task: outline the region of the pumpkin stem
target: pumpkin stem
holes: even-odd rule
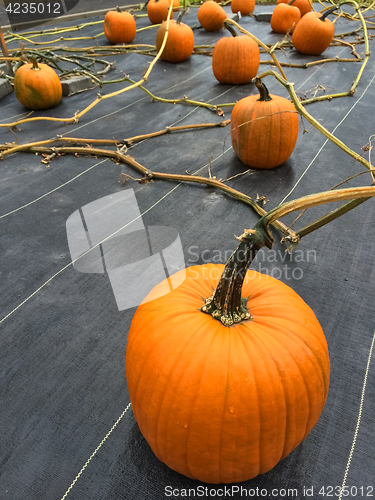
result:
[[[259,92],[260,96],[261,97],[257,100],[260,101],[268,101],[272,100],[272,98],[269,93],[267,88],[260,78],[257,77],[253,80]]]
[[[184,16],[186,12],[185,9],[183,9],[179,11],[178,16],[176,20],[176,24],[180,24],[181,21],[183,16]],[[172,1],[174,0],[170,0]]]
[[[247,298],[241,297],[243,283],[248,269],[260,248],[264,246],[271,248],[273,243],[273,238],[261,218],[252,230],[245,230],[244,234],[238,238],[240,243],[227,262],[217,287],[212,296],[206,299],[205,304],[200,310],[210,315],[215,319],[219,320],[225,327],[252,318],[247,308]]]
[[[334,10],[336,10],[339,6],[335,5],[337,6],[334,6],[325,12],[324,13],[319,19],[324,22],[326,17],[331,14]]]
[[[295,0],[290,0],[292,1],[289,1],[288,5],[292,5],[293,4]]]
[[[229,31],[233,37],[239,36],[237,32],[233,26],[225,21],[224,20],[223,26]]]
[[[37,59],[34,57],[31,58],[31,59],[33,66],[31,68],[32,70],[39,71],[41,69],[38,65]]]
[[[116,6],[117,13],[118,12],[122,12],[119,6]]]

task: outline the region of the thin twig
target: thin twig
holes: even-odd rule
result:
[[[281,62],[280,65],[284,67],[288,67],[306,69],[316,65],[334,62],[359,62],[363,59],[353,58],[355,59],[343,58],[338,57],[340,56],[336,56],[332,58],[323,59],[315,61],[310,61],[302,64]],[[275,65],[274,61],[270,60],[262,60],[259,64],[270,65]]]
[[[57,142],[66,142],[74,144],[82,143],[87,144],[125,145],[130,146],[137,142],[174,132],[206,128],[220,128],[224,127],[230,123],[230,119],[216,123],[193,124],[182,126],[167,127],[161,130],[152,133],[135,136],[120,141],[113,139],[114,140],[100,139],[92,139],[76,138],[59,136],[55,138],[24,144],[18,144],[17,140],[16,145],[10,144],[0,145],[0,159],[3,159],[7,156],[24,150]]]
[[[374,186],[364,187],[347,188],[340,190],[327,191],[313,194],[301,197],[301,198],[284,203],[273,209],[263,218],[265,224],[268,225],[274,221],[295,211],[304,210],[313,207],[335,202],[346,200],[363,199],[375,196],[375,184]]]

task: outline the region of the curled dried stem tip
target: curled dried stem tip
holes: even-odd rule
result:
[[[235,238],[239,241],[244,241],[249,235],[254,234],[257,232],[253,229],[244,229],[244,231],[242,235],[238,237],[236,235]]]

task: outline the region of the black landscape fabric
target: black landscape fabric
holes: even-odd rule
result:
[[[258,216],[248,206],[218,190],[195,184],[157,180],[139,184],[140,173],[106,158],[67,154],[42,164],[43,157],[21,151],[0,161],[1,319],[0,353],[1,359],[0,449],[1,453],[0,500],[160,500],[164,498],[319,498],[338,497],[338,488],[345,484],[348,499],[374,497],[375,447],[374,433],[375,361],[371,355],[375,326],[375,205],[372,199],[330,224],[305,237],[289,256],[276,229],[274,249],[260,251],[251,268],[271,275],[291,286],[312,308],[326,333],[331,363],[331,381],[327,402],[319,422],[305,440],[270,472],[243,483],[229,486],[203,484],[174,472],[156,458],[138,429],[129,402],[124,367],[128,329],[137,306],[150,288],[165,277],[165,271],[212,261],[224,263],[237,244],[235,237],[254,225]],[[13,130],[1,127],[0,144],[17,140],[21,144],[61,136],[94,139],[124,139],[178,125],[220,122],[230,117],[232,107],[222,107],[223,115],[203,107],[154,101],[140,88],[100,102],[74,124],[45,121],[23,123]],[[267,211],[283,201],[331,188],[365,169],[302,119],[296,148],[286,164],[268,171],[252,170],[229,181],[228,185],[251,196],[265,196]],[[231,148],[230,125],[219,128],[175,132],[130,145],[126,152],[149,170],[171,173],[209,175],[224,180],[247,170]],[[196,55],[177,65],[158,61],[144,87],[162,99],[184,98],[218,104],[231,103],[256,92],[255,85],[220,85],[213,76],[210,56]],[[305,109],[359,155],[368,158],[369,137],[375,133],[375,63],[371,56],[354,96],[314,103]],[[348,91],[362,63],[334,62],[307,68],[284,67],[300,98]],[[98,92],[104,95],[130,84],[124,81],[64,98],[58,107],[32,115],[70,118],[94,101]],[[153,58],[136,53],[103,57],[117,64],[104,78],[113,80],[127,75],[138,82]],[[10,123],[29,114],[12,93],[0,100],[1,123]],[[269,24],[245,16],[239,23],[267,44],[283,38],[271,32]],[[281,62],[301,64],[321,57],[304,56],[288,49],[276,53]],[[196,45],[213,45],[224,33],[209,33],[197,28],[194,32]],[[54,42],[73,47],[109,45],[103,36],[93,39]],[[301,227],[333,208],[325,206],[311,209],[296,222]],[[350,47],[342,45],[328,48],[323,57],[353,58]],[[133,43],[155,44],[156,28],[138,32]],[[64,37],[93,36],[103,31],[102,24],[94,24]],[[285,89],[271,76],[264,80],[271,93],[289,97]],[[336,24],[336,34],[360,25],[340,18]],[[198,26],[196,8],[191,8],[183,22]],[[353,180],[348,185],[370,185],[368,173]],[[142,259],[156,263],[141,275],[139,270]],[[136,18],[137,28],[150,26],[147,17]],[[257,12],[271,12],[273,7],[256,7]],[[121,173],[132,177],[123,185]],[[364,44],[355,47],[363,58]],[[160,267],[160,252],[168,256]],[[10,42],[8,50],[19,46],[19,42]],[[76,26],[76,20],[58,26]],[[260,72],[273,67],[260,65]],[[97,16],[84,22],[101,21]],[[283,221],[291,224],[294,214]],[[261,61],[270,57],[262,53]]]

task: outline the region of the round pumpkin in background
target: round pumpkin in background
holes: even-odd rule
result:
[[[231,37],[222,37],[215,45],[212,58],[212,67],[215,78],[221,83],[232,84],[242,84],[250,82],[256,76],[258,72],[260,61],[260,57],[258,44],[248,36],[239,36],[234,28],[229,24],[224,23],[224,25],[232,35]]]
[[[134,40],[136,33],[136,23],[134,18],[129,12],[125,11],[121,11],[118,6],[116,11],[110,11],[106,13],[104,20],[104,31],[105,35],[109,42],[113,44],[124,43],[130,43]]]
[[[301,11],[296,7],[289,4],[281,3],[276,5],[272,14],[271,21],[270,20],[271,27],[274,32],[284,34],[294,26],[298,23],[301,18]]]
[[[233,13],[237,13],[240,12],[242,16],[246,16],[252,14],[255,8],[255,0],[232,0],[231,5],[231,9]]]
[[[300,10],[302,18],[304,15],[312,10],[312,3],[308,0],[293,0],[292,5],[296,7]],[[286,4],[290,3],[289,0],[277,0],[277,5],[281,3],[285,3]]]
[[[323,14],[316,12],[311,12],[305,15],[297,25],[293,32],[292,39],[293,45],[297,51],[303,54],[314,55],[320,55],[329,47],[334,35],[334,24],[326,17],[330,14],[338,7],[334,6]]]
[[[167,19],[170,5],[170,0],[149,0],[147,7],[147,12],[149,19],[152,24],[159,24],[163,22],[163,21]],[[173,17],[173,10],[171,14],[171,20]]]
[[[181,19],[185,12],[181,11],[176,21],[172,20],[169,21],[169,27],[167,40],[163,51],[160,57],[162,60],[174,63],[182,62],[190,57],[194,49],[194,35],[192,29],[187,25],[181,22]],[[156,41],[156,48],[158,52],[161,48],[166,30],[167,22],[163,21],[157,32]]]
[[[256,84],[261,97],[254,95],[244,98],[237,102],[232,111],[231,118],[231,136],[232,146],[236,154],[244,164],[253,168],[264,169],[270,169],[281,165],[289,158],[293,151],[298,137],[299,116],[293,104],[283,97],[269,94],[267,89],[260,79],[256,78]]]
[[[45,64],[39,63],[34,59],[31,64],[25,64],[19,67],[15,74],[14,81],[14,90],[17,100],[26,107],[33,110],[39,110],[48,109],[53,107],[60,103],[62,96],[62,88],[60,80],[57,74],[52,68]]]
[[[213,32],[220,31],[223,27],[223,22],[228,17],[226,13],[222,7],[212,0],[206,0],[200,7],[198,11],[198,20],[201,25],[206,31]]]
[[[330,370],[327,343],[321,327],[312,310],[290,287],[270,276],[251,271],[246,274],[241,294],[250,314],[249,319],[227,326],[201,310],[205,298],[213,295],[224,265],[205,264],[188,268],[174,275],[155,287],[135,312],[128,335],[125,366],[127,383],[134,416],[141,432],[158,458],[172,469],[190,478],[209,483],[231,483],[245,481],[270,470],[300,444],[317,422],[327,398]],[[171,291],[171,283],[183,283]]]
[[[178,12],[180,8],[180,4],[179,0],[167,0],[169,1],[169,3],[173,2],[173,10],[174,12]]]

